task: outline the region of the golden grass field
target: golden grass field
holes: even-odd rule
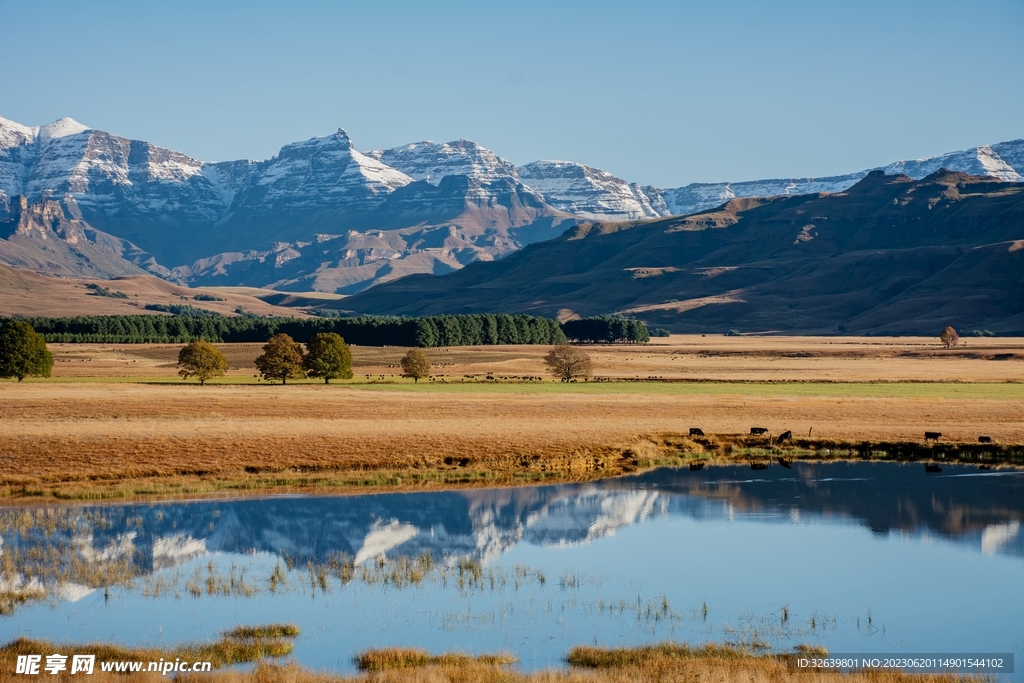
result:
[[[943,432],[943,441],[974,442],[984,433],[1000,444],[1024,445],[1024,339],[970,338],[964,347],[945,351],[934,339],[677,336],[647,345],[590,347],[597,376],[615,381],[566,384],[518,378],[544,376],[543,346],[475,347],[428,350],[437,378],[414,385],[396,366],[406,349],[353,347],[355,380],[328,385],[310,380],[281,386],[256,379],[251,361],[261,352],[258,344],[221,345],[230,363],[229,374],[202,387],[175,376],[178,345],[50,345],[56,361],[51,379],[0,383],[0,495],[19,500],[256,491],[502,484],[550,479],[579,479],[631,471],[648,464],[670,461],[694,445],[679,436],[698,426],[708,434],[746,434],[751,426],[839,442],[920,442],[926,429]]]

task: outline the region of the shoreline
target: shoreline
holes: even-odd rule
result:
[[[637,436],[631,443],[603,447],[599,452],[563,454],[562,458],[513,456],[500,461],[481,462],[468,458],[447,458],[435,467],[344,467],[315,465],[242,469],[214,474],[186,473],[130,478],[83,474],[80,478],[30,482],[0,481],[0,507],[10,508],[49,504],[93,504],[273,497],[290,495],[341,496],[570,484],[616,478],[668,467],[749,465],[758,469],[781,466],[779,461],[820,463],[849,461],[939,465],[975,465],[994,469],[1024,467],[1024,444],[926,443],[903,441],[852,441],[798,438],[783,444],[771,444],[767,437],[732,434],[710,434],[705,437],[692,437],[679,432]]]

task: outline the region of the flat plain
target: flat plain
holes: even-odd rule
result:
[[[835,442],[921,442],[925,430],[942,432],[944,441],[976,443],[979,435],[991,436],[997,444],[1024,445],[1024,338],[970,338],[959,349],[942,349],[937,340],[915,338],[673,336],[637,346],[611,345],[585,347],[593,355],[596,381],[565,384],[546,377],[542,360],[547,347],[507,346],[428,349],[436,377],[416,384],[401,377],[398,362],[405,348],[353,347],[355,379],[326,385],[309,380],[280,385],[257,379],[252,361],[260,352],[260,344],[221,345],[229,361],[229,374],[203,387],[175,376],[178,345],[50,345],[56,360],[52,379],[0,382],[0,496],[18,500],[324,489],[339,490],[500,484],[595,477],[635,470],[642,463],[662,462],[692,445],[683,439],[694,426],[711,435],[746,435],[752,425]]]

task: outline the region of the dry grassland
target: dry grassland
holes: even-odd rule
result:
[[[1024,444],[1024,340],[987,339],[947,353],[928,340],[871,340],[684,337],[649,346],[592,348],[597,374],[609,377],[649,376],[700,379],[694,383],[633,382],[574,384],[523,382],[505,378],[543,375],[542,347],[477,347],[429,351],[448,385],[413,383],[393,377],[404,348],[354,348],[357,383],[274,385],[256,382],[249,364],[259,352],[259,344],[223,345],[233,369],[222,383],[202,387],[175,381],[176,345],[52,345],[56,360],[53,380],[0,384],[0,495],[22,501],[53,496],[73,498],[281,490],[340,490],[501,484],[608,476],[679,458],[692,444],[678,440],[692,426],[711,434],[746,434],[752,425],[831,441],[920,441],[925,430],[941,431],[945,441],[975,442],[982,433],[1002,444]],[[863,381],[901,379],[901,384],[833,384],[834,380]],[[744,383],[756,379],[790,380],[782,384]],[[970,384],[914,383],[923,378]]]
[[[597,377],[640,380],[652,377],[668,380],[726,381],[872,382],[877,381],[945,382],[1024,382],[1024,338],[969,338],[957,349],[943,349],[936,338],[742,337],[679,335],[664,339],[654,339],[647,346],[606,345],[586,347],[593,358]],[[54,378],[175,378],[178,345],[142,344],[138,345],[51,344],[55,357]],[[466,375],[524,376],[545,374],[542,362],[547,346],[477,346],[426,350],[438,374],[457,380]],[[399,361],[407,349],[396,347],[353,347],[355,378],[384,375],[388,380],[401,374]],[[221,344],[235,378],[253,378],[253,361],[261,352],[261,344]]]

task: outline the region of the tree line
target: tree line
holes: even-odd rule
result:
[[[200,339],[211,343],[264,342],[278,334],[287,334],[298,343],[306,343],[319,333],[335,333],[355,345],[433,347],[508,344],[554,345],[570,340],[585,343],[608,342],[647,342],[649,338],[646,326],[640,321],[608,316],[571,321],[561,324],[553,319],[522,314],[483,314],[425,316],[414,318],[367,316],[344,318],[316,318],[193,316],[180,315],[84,316],[65,318],[22,318],[48,343],[185,343]],[[1,327],[13,319],[0,319]]]
[[[650,339],[650,335],[645,324],[638,320],[608,315],[567,321],[562,324],[562,328],[567,340],[577,343],[647,343]]]

